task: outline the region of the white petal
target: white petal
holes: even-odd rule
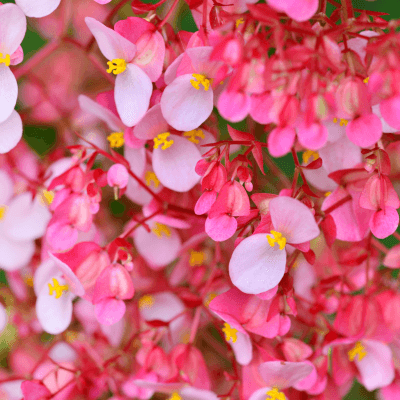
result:
[[[33,1],[29,0],[15,0],[16,4],[22,9],[26,16],[30,17],[39,18],[46,16],[52,13],[59,5],[61,0],[37,0]]]
[[[271,390],[271,387],[265,387],[261,388],[252,393],[252,394],[249,399],[250,400],[264,400],[268,399],[267,396],[267,392]],[[286,400],[290,400],[287,398],[286,396]]]
[[[38,319],[43,329],[50,334],[58,334],[66,330],[71,322],[72,314],[72,306],[73,294],[69,291],[62,294],[60,298],[56,299],[55,294],[50,295],[48,286],[46,284],[41,291],[37,299],[36,306],[36,311]],[[65,284],[65,281],[61,278],[57,278],[60,285]]]
[[[163,151],[161,145],[157,149],[153,149],[152,163],[155,174],[164,186],[172,190],[179,192],[186,192],[193,188],[199,181],[201,177],[195,172],[195,167],[197,163],[201,158],[200,152],[194,143],[183,137],[171,134],[167,140],[172,140],[175,142],[168,148]]]
[[[214,392],[207,390],[191,387],[185,387],[181,389],[180,394],[182,398],[182,400],[217,400],[219,399],[217,395]]]
[[[79,104],[82,110],[86,111],[86,112],[96,116],[107,124],[111,130],[116,131],[121,131],[123,132],[125,128],[119,118],[111,111],[92,100],[88,97],[84,95],[79,95],[78,98]]]
[[[232,255],[229,265],[229,273],[233,284],[240,290],[245,293],[252,294],[258,294],[271,289],[279,283],[284,275],[286,263],[286,250],[279,250],[278,246],[271,247],[268,242],[266,234],[255,234],[243,240],[235,249]]]
[[[9,67],[2,63],[0,66],[0,122],[4,122],[9,118],[13,111],[16,104],[18,93],[18,87],[17,82],[14,75],[11,71]]]
[[[128,62],[132,60],[136,53],[136,45],[132,43],[115,31],[103,25],[103,24],[91,17],[86,17],[85,21],[88,27],[96,39],[98,45],[103,55],[109,60],[118,59],[122,59]]]
[[[131,127],[137,124],[143,117],[148,109],[153,87],[150,78],[140,68],[133,64],[128,64],[126,69],[122,74],[117,75],[115,87],[115,100],[117,109],[123,123],[127,126]]]
[[[13,194],[13,182],[10,177],[8,173],[2,170],[0,170],[0,205],[4,205],[8,204],[8,203],[11,198]]]
[[[21,389],[21,385],[23,381],[24,380],[12,380],[14,381],[9,381],[4,383],[0,385],[0,392],[4,392],[8,395],[7,400],[19,400],[24,397],[24,396]]]
[[[25,35],[27,23],[26,22],[26,17],[20,8],[13,4],[3,4],[0,8],[0,51],[3,55],[3,57],[7,54],[11,56],[18,48],[22,41]]]
[[[138,123],[135,127],[133,132],[135,136],[139,139],[147,140],[152,139],[156,136],[161,133],[167,132],[169,128],[168,124],[162,114],[160,104],[156,104],[156,105],[149,109],[144,116]]]
[[[314,217],[309,208],[298,200],[285,196],[278,196],[270,201],[269,208],[274,229],[279,232],[286,238],[287,242],[295,244],[302,243],[316,238],[320,232]]]
[[[146,162],[146,152],[145,148],[138,149],[134,149],[127,146],[126,146],[124,150],[124,156],[129,163],[130,167],[130,168],[138,177],[142,177],[143,174],[145,170]],[[132,178],[133,181],[138,185],[136,181]]]
[[[54,345],[54,347],[50,350],[49,354],[49,358],[59,363],[64,362],[73,362],[76,360],[77,356],[77,352],[68,344],[64,342],[59,342]]]
[[[185,74],[175,79],[171,84],[167,86],[162,95],[160,103],[163,115],[167,122],[174,128],[181,131],[189,131],[198,128],[211,114],[213,107],[213,91],[210,87],[206,92],[201,84],[198,90],[193,87],[190,81],[194,79],[192,74]]]
[[[4,235],[0,235],[0,267],[8,271],[13,271],[18,269],[24,266],[29,262],[33,255],[35,250],[35,246],[34,241],[26,241],[17,242],[7,239]]]
[[[237,361],[240,365],[247,365],[251,362],[253,354],[252,351],[252,342],[248,334],[245,334],[239,331],[236,332],[237,339],[235,342],[229,341],[229,343],[234,351],[235,357]]]
[[[180,64],[185,54],[183,53],[177,57],[170,65],[166,70],[164,76],[164,82],[168,85],[173,82],[173,81],[177,76],[177,71]]]
[[[39,238],[44,235],[48,223],[51,217],[51,214],[46,205],[42,204],[37,197],[33,201],[30,193],[26,192],[14,198],[5,214],[4,223],[4,228],[8,238],[18,241],[31,240]]]
[[[59,274],[59,270],[56,265],[54,261],[50,258],[41,263],[37,269],[34,274],[34,290],[37,297],[43,288],[51,278]]]
[[[22,138],[23,130],[22,120],[17,112],[13,110],[8,118],[4,122],[0,123],[0,154],[6,153],[14,148]]]
[[[154,320],[158,320],[166,322],[170,321],[176,317],[186,309],[183,303],[177,296],[170,292],[160,292],[150,296],[151,300],[146,304],[140,308],[140,313],[143,319],[149,321]]]

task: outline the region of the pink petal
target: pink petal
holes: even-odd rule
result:
[[[3,170],[0,170],[0,185],[1,189],[0,194],[0,204],[4,205],[8,204],[10,200],[13,195],[14,190],[14,186],[13,182],[11,178],[7,172]]]
[[[304,124],[300,125],[297,129],[297,135],[300,143],[306,148],[313,150],[318,150],[323,147],[326,143],[328,138],[328,131],[326,127],[322,124],[318,123],[314,123],[308,126]]]
[[[50,14],[55,10],[56,10],[62,0],[37,0],[33,3],[32,1],[28,0],[15,0],[16,3],[28,17],[39,18],[44,17]]]
[[[35,251],[35,245],[34,241],[13,241],[7,238],[2,234],[0,234],[0,268],[1,268],[7,271],[13,271],[22,267],[28,263],[32,257]]]
[[[86,17],[85,21],[89,29],[94,36],[103,55],[109,60],[118,59],[122,59],[128,62],[132,60],[136,53],[136,46],[118,33],[111,29],[103,25],[103,24],[91,17]],[[122,75],[120,74],[116,76]]]
[[[140,313],[142,318],[147,321],[158,320],[165,322],[169,322],[180,314],[186,309],[183,303],[177,296],[170,292],[159,292],[151,296],[151,301],[147,304],[140,308]]]
[[[390,385],[380,389],[380,400],[396,400],[400,398],[400,387],[398,384],[394,383]]]
[[[270,153],[273,157],[281,157],[287,154],[290,150],[294,143],[295,138],[296,134],[294,129],[291,127],[287,127],[283,128],[276,128],[272,130],[269,134],[268,139],[268,149]]]
[[[267,392],[271,390],[273,388],[269,387],[264,387],[257,390],[252,393],[248,400],[266,400],[267,398]]]
[[[309,241],[317,237],[320,232],[314,217],[309,208],[299,201],[295,199],[285,196],[280,196],[272,199],[269,204],[269,208],[274,229],[282,234],[286,239],[288,243],[298,244]]]
[[[346,128],[346,133],[348,137],[352,142],[358,146],[365,148],[373,145],[381,138],[382,134],[382,124],[379,118],[374,114],[367,114],[369,115],[364,115],[349,122]]]
[[[25,36],[27,23],[26,22],[26,17],[20,8],[13,4],[3,4],[0,8],[0,24],[1,28],[0,33],[0,53],[11,55],[17,50]]]
[[[318,8],[318,4],[319,4],[318,0],[290,0],[285,10],[286,14],[295,20],[301,22],[309,20],[316,12]]]
[[[253,356],[252,347],[252,342],[248,334],[243,333],[239,331],[235,334],[237,335],[237,339],[235,342],[229,341],[235,355],[237,362],[241,365],[248,365],[251,361]]]
[[[161,109],[161,105],[157,104],[148,110],[141,120],[137,124],[134,128],[133,134],[138,138],[146,140],[152,139],[161,133],[168,132],[169,128],[168,124],[162,114]]]
[[[182,53],[172,62],[166,70],[164,74],[164,81],[166,85],[168,85],[172,83],[176,78],[178,69],[186,53]]]
[[[244,119],[248,114],[250,110],[250,104],[251,106],[250,98],[247,94],[240,92],[230,92],[226,90],[219,96],[218,103],[218,109],[222,117],[231,122],[238,122]]]
[[[113,112],[96,102],[92,100],[88,97],[84,95],[79,95],[78,98],[79,104],[81,109],[97,117],[106,123],[111,130],[116,131],[124,131],[125,127],[119,119]]]
[[[217,193],[214,191],[205,191],[200,197],[197,201],[194,210],[196,215],[200,215],[204,214],[209,211],[211,207],[214,203],[217,197]]]
[[[127,19],[121,20],[117,22],[114,26],[114,30],[124,37],[132,43],[136,43],[141,36],[147,33],[154,32],[155,29],[153,24],[140,17],[128,17]]]
[[[72,248],[78,239],[78,230],[63,221],[57,221],[53,223],[50,223],[47,229],[46,236],[47,241],[51,248],[55,251],[63,251]]]
[[[39,381],[34,380],[30,381],[26,381],[22,382],[21,387],[22,392],[24,397],[24,400],[41,400],[44,398],[48,398],[51,394],[50,390],[42,383]]]
[[[7,324],[8,318],[6,311],[3,305],[1,303],[0,305],[0,333],[3,331]]]
[[[23,129],[22,121],[18,113],[14,109],[8,118],[4,122],[0,123],[0,154],[6,153],[14,148],[18,143],[22,137]]]
[[[202,85],[197,91],[190,82],[194,79],[191,73],[177,77],[171,84],[167,86],[162,95],[160,104],[163,116],[170,125],[174,128],[181,131],[190,131],[199,127],[211,114],[213,107],[213,91],[210,87],[206,92]]]
[[[263,362],[259,367],[259,371],[261,376],[268,386],[273,387],[275,386],[281,389],[284,389],[295,385],[313,372],[313,366],[310,365],[310,362],[295,362],[273,361]]]
[[[273,105],[273,100],[271,95],[265,94],[258,95],[254,93],[251,97],[251,107],[250,114],[253,119],[257,122],[263,124],[267,124],[273,122],[269,116],[269,112]]]
[[[193,188],[199,181],[200,177],[195,171],[196,164],[201,159],[201,155],[195,144],[183,137],[172,134],[167,139],[175,142],[164,151],[160,145],[157,149],[153,149],[153,154],[152,161],[153,169],[160,182],[166,187],[177,192],[186,192]]]
[[[222,64],[220,61],[210,61],[210,57],[213,50],[213,46],[198,46],[200,47],[187,48],[186,53],[189,58],[191,62],[192,67],[196,73],[204,74],[208,78],[213,78],[216,72]],[[178,71],[178,76],[183,74]],[[191,70],[184,73],[191,73]]]
[[[398,213],[395,208],[389,207],[385,207],[385,210],[376,211],[371,218],[369,225],[372,232],[377,238],[382,239],[387,237],[395,232],[399,224],[399,217]]]
[[[233,284],[244,293],[255,294],[262,293],[275,287],[281,280],[284,274],[286,265],[286,250],[279,250],[278,246],[271,247],[268,242],[266,234],[254,234],[241,242],[235,249],[232,255],[229,265],[229,273]]]
[[[118,322],[122,319],[124,315],[126,310],[126,306],[123,300],[119,300],[112,298],[105,298],[95,305],[95,314],[97,319],[100,324],[108,325],[112,325]]]
[[[168,228],[171,235],[158,237],[155,233],[151,232],[149,233],[144,227],[138,227],[134,236],[134,242],[138,252],[148,263],[156,269],[160,269],[176,259],[182,246],[180,237],[174,228]],[[150,224],[151,228],[155,224]]]
[[[208,235],[215,241],[224,241],[228,239],[234,235],[236,231],[237,227],[237,222],[235,218],[227,215],[228,214],[222,214],[213,218],[207,218],[205,224],[205,230]]]
[[[380,103],[380,111],[382,116],[389,126],[398,130],[400,129],[400,95],[398,95],[385,100]]]
[[[207,390],[191,387],[183,387],[180,392],[182,399],[183,400],[219,400],[219,398],[214,392]]]
[[[400,268],[400,245],[396,245],[390,249],[389,250],[384,259],[383,263],[386,267],[395,269]]]
[[[15,126],[19,135],[22,125],[21,121],[16,119],[19,118],[15,115],[8,121],[14,110],[16,104],[18,93],[18,86],[14,75],[11,71],[9,67],[2,63],[0,66],[0,89],[1,87],[0,96],[0,122],[5,122],[5,127],[4,125],[5,132],[0,131],[0,143],[4,145],[4,149],[0,148],[0,152],[5,152],[6,148],[14,144],[15,140],[8,141],[10,140],[2,137],[14,126]],[[6,6],[1,6],[0,8]]]
[[[143,117],[148,109],[153,87],[150,79],[144,71],[134,64],[128,64],[126,70],[122,73],[117,75],[115,87],[115,100],[118,112],[124,124],[129,127],[136,125]]]
[[[131,169],[138,177],[142,177],[144,173],[146,165],[146,152],[145,148],[137,149],[133,149],[127,146],[124,150],[124,156],[129,163]],[[135,186],[139,186],[138,185],[137,181],[132,178]]]
[[[355,362],[360,373],[361,378],[361,382],[367,390],[372,391],[378,388],[384,387],[390,384],[393,380],[395,376],[392,358],[392,353],[388,345],[374,340],[363,340],[362,343],[364,346],[367,354],[360,360],[356,357]]]

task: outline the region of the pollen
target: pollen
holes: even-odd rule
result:
[[[5,54],[3,57],[3,53],[0,53],[0,64],[3,63],[8,67],[9,65],[10,67],[10,56],[9,54]]]
[[[241,24],[245,23],[244,22],[244,18],[241,18],[237,19],[235,23],[237,29]]]
[[[364,83],[368,83],[370,78],[368,77],[363,80]]]
[[[201,74],[192,74],[193,78],[196,78],[189,81],[195,89],[198,90],[200,89],[200,85],[202,85],[204,87],[205,91],[208,91],[210,87],[211,83],[211,80],[206,78],[206,76]]]
[[[179,392],[173,392],[171,396],[168,400],[182,400],[181,396],[177,393]]]
[[[311,157],[315,160],[319,158],[319,153],[315,151],[311,150],[306,150],[302,155],[303,163],[307,164]]]
[[[107,62],[107,63],[109,67],[107,70],[108,73],[112,73],[115,75],[117,75],[125,71],[127,65],[125,60],[121,59],[114,59],[112,60]]]
[[[150,308],[154,305],[154,297],[150,295],[145,295],[140,298],[138,303],[139,307],[139,309]]]
[[[231,327],[228,323],[224,323],[224,328],[222,328],[222,330],[225,334],[225,339],[227,342],[231,339],[234,344],[237,340],[237,331],[235,328],[231,328]]]
[[[286,244],[286,239],[282,234],[282,233],[272,230],[271,231],[272,237],[269,235],[267,235],[267,239],[270,246],[273,248],[276,242],[279,246],[279,250],[283,250]]]
[[[156,175],[153,171],[147,171],[145,174],[145,182],[147,186],[151,186],[152,183],[156,189],[157,187],[158,189],[160,182]]]
[[[207,297],[204,303],[208,308],[210,303],[216,296],[217,298],[217,294],[215,293],[210,293]]]
[[[279,391],[277,387],[274,387],[266,393],[268,397],[267,396],[266,400],[286,400],[286,397],[284,393]]]
[[[199,142],[199,139],[196,138],[197,135],[200,139],[204,139],[205,137],[203,131],[199,129],[200,130],[195,130],[184,132],[184,136],[188,138],[188,140],[196,144],[200,143]]]
[[[68,285],[60,285],[57,279],[56,278],[52,278],[53,284],[52,286],[50,283],[48,284],[49,290],[49,295],[52,296],[54,292],[55,294],[55,298],[58,299],[61,297],[64,291],[68,291]]]
[[[348,351],[348,357],[350,361],[354,361],[357,355],[360,362],[367,354],[365,348],[360,341],[357,341],[355,345],[352,349]]]
[[[43,190],[40,195],[39,199],[42,204],[45,205],[49,205],[53,202],[55,195],[56,194],[52,191]]]
[[[164,236],[169,237],[171,236],[171,232],[169,228],[165,225],[157,222],[155,223],[155,227],[153,227],[152,231],[156,236],[160,238],[164,235]]]
[[[170,147],[171,147],[174,142],[174,140],[168,140],[166,139],[170,136],[170,132],[160,133],[157,137],[154,138],[154,148],[157,149],[158,149],[159,146],[162,145],[161,149],[164,150],[165,150]]]
[[[349,121],[345,119],[342,119],[342,118],[339,120],[337,119],[339,118],[334,118],[333,121],[334,123],[338,123],[338,121],[339,121],[339,125],[342,126],[347,126]]]
[[[125,141],[124,140],[124,133],[122,132],[112,132],[107,138],[108,142],[109,141],[111,149],[112,148],[118,148],[123,146]]]
[[[191,249],[190,255],[189,264],[193,267],[197,265],[202,265],[205,259],[205,253],[201,251],[199,252],[192,250]]]
[[[0,221],[4,219],[6,212],[8,207],[5,205],[0,205]]]

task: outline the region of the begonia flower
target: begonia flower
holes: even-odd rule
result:
[[[15,0],[16,4],[19,6],[26,16],[35,18],[39,18],[44,17],[50,14],[57,9],[61,1],[62,0],[39,0],[34,3],[28,0]]]
[[[257,294],[270,290],[279,283],[285,273],[286,261],[286,254],[285,247],[286,243],[295,245],[307,242],[319,236],[319,229],[309,208],[297,200],[283,196],[272,199],[269,203],[269,208],[273,229],[268,235],[258,233],[246,238],[237,246],[232,255],[229,265],[229,273],[234,285],[244,293]]]

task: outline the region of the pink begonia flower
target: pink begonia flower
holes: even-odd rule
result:
[[[209,59],[213,49],[211,46],[204,46],[187,49],[177,70],[176,77],[166,88],[163,93],[160,101],[162,113],[169,125],[178,130],[183,131],[190,131],[199,127],[210,115],[213,108],[214,96],[213,91],[214,79],[222,63],[218,61],[210,61]]]
[[[100,49],[103,54],[109,61],[109,71],[117,75],[115,83],[115,90],[114,92],[117,109],[123,123],[129,127],[134,126],[143,117],[149,106],[151,94],[153,89],[151,80],[147,73],[135,62],[135,57],[137,53],[137,46],[114,30],[107,27],[93,18],[87,17],[85,19],[88,27],[96,39]]]
[[[366,339],[354,340],[356,339],[336,339],[324,348],[325,353],[330,346],[333,349],[332,354],[333,376],[336,381],[341,377],[346,370],[349,374],[353,362],[357,369],[359,374],[359,379],[363,386],[369,391],[384,387],[388,385],[393,381],[395,374],[392,357],[392,351],[388,345],[376,340]],[[340,366],[339,362],[335,362],[340,357],[342,361]],[[338,370],[342,368],[343,372]]]
[[[120,321],[125,314],[126,308],[124,300],[133,298],[134,292],[134,288],[132,280],[127,270],[121,264],[113,264],[103,270],[99,277],[97,278],[92,302],[95,304],[95,315],[100,323],[106,325],[112,325]]]
[[[147,261],[150,267],[156,270],[161,269],[176,259],[182,246],[182,241],[176,229],[158,222],[154,219],[147,221],[147,223],[151,231],[149,232],[142,226],[139,227],[134,231],[133,236],[135,246],[140,255]]]
[[[62,0],[38,0],[34,2],[27,0],[15,0],[16,4],[20,7],[26,16],[35,18],[39,18],[44,17],[50,14],[55,10],[56,10]]]
[[[268,0],[268,4],[273,8],[279,11],[285,12],[287,15],[296,21],[302,22],[310,19],[317,11],[319,5],[318,0],[287,0],[283,1],[279,0]]]
[[[264,400],[270,396],[274,398],[270,393],[274,393],[277,397],[281,391],[290,387],[295,387],[299,385],[304,385],[304,381],[308,383],[307,387],[311,382],[312,386],[315,382],[316,378],[313,374],[315,369],[310,361],[299,362],[279,361],[268,361],[259,365],[259,374],[266,384],[266,386],[257,390],[250,396],[249,400]]]
[[[18,89],[17,82],[9,67],[11,63],[11,57],[20,45],[25,35],[26,29],[26,17],[20,8],[13,4],[0,5],[0,86],[2,89],[0,95],[0,123],[4,123],[11,115],[16,104],[18,93]],[[9,126],[6,133],[7,123],[0,131],[4,130],[4,134],[12,132]],[[16,124],[15,114],[11,121],[14,126]],[[1,139],[0,143],[5,140]],[[8,145],[6,140],[5,145]]]
[[[208,235],[215,241],[223,241],[228,239],[233,236],[237,228],[237,220],[233,217],[249,215],[250,209],[250,204],[248,196],[242,185],[236,181],[228,181],[221,189],[217,199],[211,207],[205,224],[205,229]]]
[[[28,263],[33,255],[35,250],[35,240],[43,236],[47,225],[51,217],[51,214],[44,203],[40,201],[39,196],[32,201],[32,197],[30,193],[24,193],[12,198],[13,190],[13,183],[8,175],[5,171],[0,171],[0,185],[1,189],[0,194],[0,267],[8,271],[13,271],[22,267]]]
[[[128,183],[129,178],[129,174],[128,171],[124,165],[120,164],[115,164],[110,167],[110,168],[107,173],[107,182],[110,187],[116,187],[120,189],[122,189],[126,187]]]
[[[289,197],[282,196],[272,199],[269,203],[269,207],[272,223],[274,229],[267,235],[260,233],[246,238],[236,247],[232,255],[229,266],[229,273],[233,284],[245,293],[258,294],[273,288],[279,283],[285,272],[286,262],[285,244],[299,244],[307,242],[319,236],[319,229],[309,208],[299,201]]]

